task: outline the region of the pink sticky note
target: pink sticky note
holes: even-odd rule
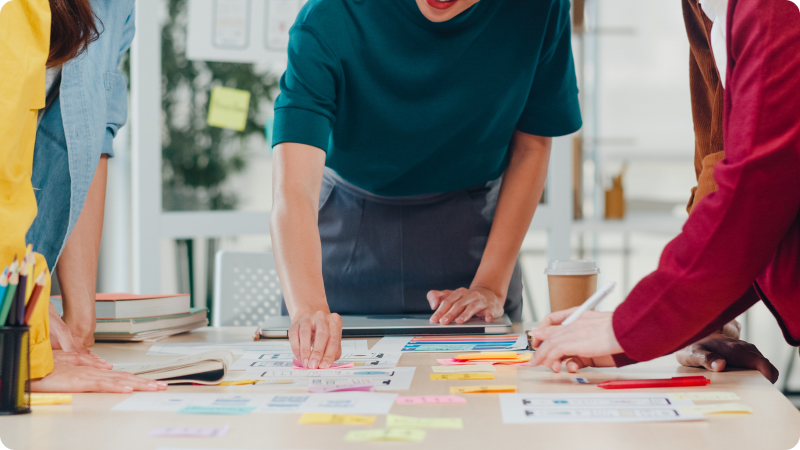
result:
[[[494,363],[490,361],[459,361],[452,359],[437,359],[437,362],[441,365],[451,366],[462,365],[491,365]]]
[[[303,367],[301,363],[297,360],[293,358],[293,370],[326,370],[345,369],[349,369],[354,368],[354,363],[338,364],[332,364],[329,368],[325,369],[317,368],[319,369],[310,369]]]
[[[396,397],[396,403],[401,404],[466,404],[467,402],[465,398],[453,395],[439,395],[437,396],[400,396]]]
[[[375,387],[371,384],[343,384],[339,385],[310,385],[307,390],[312,393],[326,393],[333,392],[356,391],[373,391]]]
[[[191,437],[204,438],[223,437],[227,435],[230,425],[226,425],[218,428],[190,427],[159,427],[151,429],[148,436],[155,437]]]

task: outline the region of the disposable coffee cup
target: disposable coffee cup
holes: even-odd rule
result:
[[[579,306],[597,291],[597,276],[600,272],[594,261],[586,260],[568,260],[566,261],[554,261],[550,263],[544,272],[548,277],[548,282],[551,312],[563,310]]]

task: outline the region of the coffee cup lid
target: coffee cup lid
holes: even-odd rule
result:
[[[550,262],[544,273],[547,275],[592,275],[599,274],[600,271],[595,262],[590,260],[570,260],[560,261],[559,260]]]

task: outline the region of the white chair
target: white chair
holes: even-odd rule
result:
[[[256,326],[269,317],[281,315],[281,290],[272,252],[252,252],[218,251],[215,260],[212,326]]]

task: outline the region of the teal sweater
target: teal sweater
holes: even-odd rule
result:
[[[280,82],[281,92],[275,103],[273,146],[283,142],[308,144],[326,151],[326,165],[354,185],[380,196],[404,196],[456,190],[498,178],[507,167],[509,143],[514,129],[538,136],[561,136],[577,131],[581,125],[576,78],[571,48],[569,0],[483,0],[449,21],[434,24],[424,17],[413,0],[310,0],[303,8],[290,32],[288,67]]]

